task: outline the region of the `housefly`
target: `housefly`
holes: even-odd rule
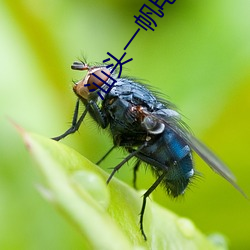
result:
[[[78,98],[76,104],[71,127],[63,134],[52,139],[57,141],[78,130],[88,112],[98,125],[104,129],[108,128],[113,138],[113,146],[101,160],[103,160],[114,148],[119,147],[125,148],[128,154],[124,160],[114,168],[110,176],[107,181],[108,184],[113,176],[126,162],[135,157],[137,159],[134,168],[134,185],[136,178],[136,172],[142,163],[149,165],[156,177],[156,180],[143,195],[143,199],[140,216],[140,229],[145,240],[146,240],[146,235],[143,228],[143,219],[147,198],[155,189],[161,183],[171,197],[176,197],[183,194],[195,173],[194,164],[192,157],[192,151],[194,151],[216,172],[228,181],[239,191],[244,195],[242,191],[235,181],[235,177],[222,161],[215,156],[208,148],[191,134],[181,119],[180,114],[176,111],[175,106],[168,101],[158,98],[147,86],[129,78],[118,78],[115,72],[111,76],[116,80],[109,92],[102,93],[103,99],[98,94],[101,90],[97,88],[101,86],[103,90],[107,89],[104,82],[110,83],[111,70],[107,69],[105,65],[91,66],[83,62],[74,62],[71,68],[75,70],[87,70],[87,75],[73,86],[73,90]],[[85,108],[84,112],[78,117],[80,101],[84,104]]]

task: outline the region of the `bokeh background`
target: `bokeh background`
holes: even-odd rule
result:
[[[126,44],[137,28],[133,16],[138,14],[141,7],[146,1],[121,0],[69,1],[70,0],[7,1],[1,0],[0,6],[0,249],[81,249],[82,237],[57,211],[40,196],[34,187],[39,181],[39,175],[19,136],[7,118],[12,119],[26,129],[50,137],[59,135],[69,127],[76,99],[72,91],[72,80],[80,79],[83,75],[70,69],[71,63],[84,55],[90,62],[101,61],[106,58],[108,52],[120,57]],[[144,79],[177,105],[194,133],[225,161],[237,177],[239,184],[250,197],[249,172],[250,106],[250,2],[246,0],[235,1],[231,0],[211,1],[177,0],[174,5],[165,4],[164,17],[155,19],[158,25],[154,32],[141,30],[127,50],[127,59],[132,57],[133,61],[127,64],[124,74]],[[206,234],[217,232],[224,234],[230,242],[230,249],[250,249],[250,203],[229,184],[209,169],[201,160],[195,157],[197,169],[203,176],[197,179],[186,193],[184,197],[175,201],[166,196],[160,187],[152,196],[157,202],[183,216],[188,217]],[[105,131],[98,130],[95,124],[88,117],[79,132],[62,141],[95,162],[110,148],[112,142]],[[154,180],[149,170],[142,168],[139,173],[138,187],[146,189]],[[114,166],[125,156],[122,151],[117,150],[101,166],[106,169]],[[117,177],[132,185],[132,163],[119,170]]]

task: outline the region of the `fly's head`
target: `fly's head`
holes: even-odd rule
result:
[[[111,74],[110,70],[108,69],[104,66],[89,66],[88,64],[81,62],[74,62],[71,67],[74,70],[86,70],[88,71],[85,77],[74,85],[73,89],[76,95],[82,99],[87,100],[89,99],[89,94],[94,91],[98,89],[98,85],[100,88],[108,79]]]

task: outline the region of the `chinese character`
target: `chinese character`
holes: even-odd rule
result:
[[[113,81],[112,84],[106,83],[108,82],[104,80],[100,77],[94,73],[91,74],[94,76],[100,81],[104,84],[108,86],[108,89],[106,89],[102,88],[99,84],[97,84],[94,82],[91,83],[97,88],[95,88],[93,88],[89,89],[89,92],[93,92],[98,88],[99,89],[107,94],[108,93],[109,93],[114,84],[117,82],[116,80],[104,71],[101,71],[101,73],[105,75],[108,78],[106,79],[111,79]],[[100,91],[98,92],[97,93],[102,100],[104,100],[103,96],[101,95]],[[87,87],[90,86],[92,85],[88,83],[88,84],[83,85]]]
[[[167,1],[170,5],[171,4],[175,3],[176,0],[170,1],[171,0],[166,0],[160,5],[158,5],[159,0],[154,0],[156,1],[150,0],[149,1],[162,10],[163,10],[163,7]]]
[[[115,66],[112,64],[107,65],[106,68],[110,68],[110,67],[114,66],[111,71],[110,74],[110,75],[103,71],[100,72],[105,75],[108,78],[106,79],[110,79],[113,81],[112,84],[106,83],[108,82],[104,80],[100,77],[94,73],[91,74],[93,75],[104,84],[108,86],[107,90],[103,88],[94,82],[92,83],[96,88],[93,88],[89,89],[89,92],[94,92],[98,87],[98,89],[102,90],[97,92],[99,93],[97,93],[102,100],[104,100],[103,96],[101,95],[101,91],[102,91],[107,94],[108,93],[109,93],[115,83],[117,82],[111,75],[115,70],[117,67],[118,65],[119,67],[118,79],[119,78],[120,78],[122,70],[122,66],[127,63],[133,60],[132,58],[129,59],[123,62],[122,61],[124,57],[126,54],[126,52],[124,52],[124,53],[120,59],[118,59],[110,53],[108,51],[107,54],[111,57],[117,62]],[[103,60],[103,63],[105,63],[108,61],[110,61],[110,58]],[[88,84],[83,85],[87,87],[91,85],[88,82]]]
[[[146,26],[153,31],[155,30],[151,27],[153,23],[156,28],[157,26],[157,24],[156,23],[151,16],[152,16],[153,13],[160,17],[163,17],[164,15],[164,13],[160,10],[158,10],[159,12],[154,11],[153,9],[149,7],[145,4],[144,4],[139,11],[143,16],[142,15],[136,16],[134,16],[136,19],[135,23],[137,24],[145,30],[147,30],[148,29],[144,27]]]
[[[120,59],[118,59],[111,54],[112,53],[107,52],[107,54],[111,57],[117,62],[115,66],[112,68],[111,75],[114,72],[118,65],[119,65],[119,69],[118,78],[120,78],[122,70],[122,66],[127,63],[133,60],[132,58],[129,59],[124,62],[121,62],[124,57],[125,57],[126,53],[125,51],[124,53]],[[110,61],[110,58],[103,60],[103,63],[107,63],[105,62]],[[111,64],[107,66],[105,67],[107,68],[111,67],[115,64]]]
[[[140,28],[138,28],[134,35],[132,37],[129,41],[124,48],[125,51],[135,37],[138,33],[140,30]]]

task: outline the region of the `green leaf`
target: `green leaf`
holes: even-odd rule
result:
[[[43,175],[46,188],[42,185],[38,186],[39,190],[47,200],[53,204],[81,233],[85,243],[82,249],[106,249],[110,250],[149,249],[217,249],[226,249],[225,244],[214,245],[206,236],[201,233],[189,219],[182,218],[156,204],[153,200],[148,198],[144,220],[144,227],[148,240],[145,242],[139,229],[139,214],[141,207],[143,192],[139,192],[113,177],[109,185],[106,185],[108,174],[85,158],[74,150],[56,141],[23,131],[19,128],[25,143],[30,153],[38,164],[39,169]]]

